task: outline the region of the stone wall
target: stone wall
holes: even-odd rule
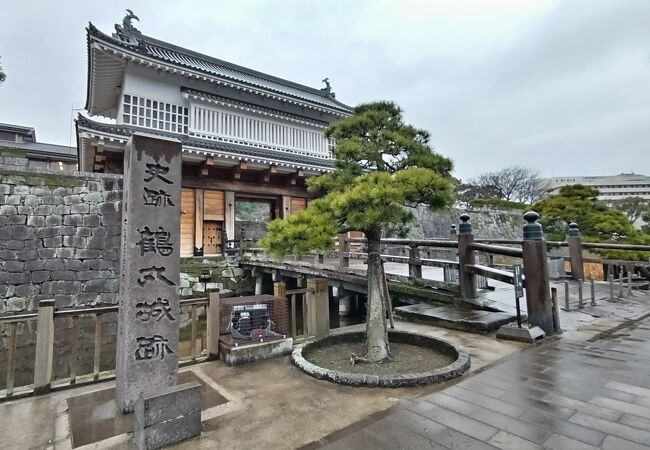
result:
[[[14,166],[5,164],[0,167],[0,313],[34,310],[40,299],[55,298],[57,308],[104,303],[116,303],[117,299],[121,212],[122,180],[120,175],[68,174],[47,170],[26,169],[20,165],[22,158],[3,156],[3,162],[14,162]]]
[[[450,225],[460,223],[459,216],[466,212],[470,215],[473,231],[476,238],[508,239],[523,239],[523,212],[513,209],[507,209],[484,207],[464,209],[456,208],[451,208],[447,210],[431,212],[426,206],[420,206],[414,211],[416,218],[409,234],[409,238],[419,239],[445,238],[449,236]]]

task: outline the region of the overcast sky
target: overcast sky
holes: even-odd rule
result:
[[[226,60],[315,87],[328,75],[339,100],[349,104],[385,98],[399,103],[411,123],[430,131],[435,149],[455,160],[455,175],[464,179],[515,163],[539,169],[543,176],[612,174],[631,171],[650,175],[650,0],[302,0],[108,1],[26,0],[3,2],[0,32],[0,61],[8,79],[0,88],[0,122],[35,126],[38,141],[74,145],[71,123],[74,108],[83,108],[86,93],[87,53],[84,28],[89,20],[108,34],[123,17],[125,8],[132,8],[142,21],[136,25],[144,34]]]

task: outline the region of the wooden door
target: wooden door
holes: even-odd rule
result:
[[[221,238],[222,222],[210,221],[205,221],[203,227],[203,233],[204,255],[214,254],[218,254],[222,253],[221,242]]]

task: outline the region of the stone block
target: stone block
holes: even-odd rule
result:
[[[63,244],[62,236],[54,236],[56,237],[44,238],[43,241],[43,246],[46,248],[54,248],[61,247]]]
[[[29,194],[31,195],[26,195],[23,200],[23,204],[26,206],[31,206],[29,207],[35,208],[40,205],[40,200],[38,196]]]
[[[7,300],[6,305],[7,303],[6,311],[11,312],[16,312],[23,311],[27,306],[27,300],[23,298],[19,297],[12,297]]]
[[[65,225],[77,226],[81,226],[83,221],[83,216],[79,214],[72,214],[64,216],[63,223]]]
[[[27,249],[32,249],[36,250],[43,247],[43,244],[41,239],[30,239],[24,241],[24,248]]]
[[[16,272],[14,273],[9,273],[9,283],[16,285],[29,283],[31,281],[31,277],[30,273],[24,272]]]
[[[34,210],[34,214],[36,215],[45,216],[49,215],[53,213],[53,206],[49,205],[45,205],[41,204],[41,205],[35,207]]]
[[[14,205],[16,206],[21,204],[22,197],[19,195],[9,195],[5,197],[5,204],[8,205]]]
[[[13,235],[13,227],[9,226],[4,226],[0,227],[0,240],[8,240],[12,239]]]
[[[71,205],[78,204],[82,202],[81,196],[76,194],[72,195],[69,195],[65,197],[64,198],[64,204],[69,206]]]
[[[29,186],[23,185],[15,185],[12,190],[13,194],[18,194],[23,195],[28,194],[30,193],[30,189]]]
[[[44,268],[45,262],[41,259],[35,259],[31,260],[25,261],[25,270],[28,271],[34,271],[43,270]]]
[[[79,271],[83,270],[83,262],[75,259],[65,260],[65,268],[66,270]],[[66,249],[64,250],[68,250],[70,249]]]
[[[20,206],[17,206],[18,215],[24,215],[28,217],[32,215],[33,213],[33,208],[30,206],[18,205]]]
[[[36,238],[49,238],[53,237],[58,236],[60,235],[60,231],[58,227],[49,227],[45,226],[47,227],[36,228],[35,235]]]
[[[49,280],[50,278],[50,271],[35,270],[31,272],[32,283],[42,283]]]
[[[83,249],[77,249],[75,252],[75,258],[88,259],[99,258],[101,253],[98,249],[85,249],[81,248]]]
[[[41,203],[45,205],[59,205],[64,204],[63,199],[64,198],[60,196],[48,195],[44,195],[41,200]]]
[[[88,227],[82,227],[77,227],[75,231],[75,236],[82,237],[89,237],[94,234],[93,233],[92,228]]]
[[[62,197],[68,196],[72,194],[72,192],[70,188],[62,187],[57,187],[59,188],[55,188],[52,192],[52,194],[59,196],[64,196]],[[65,197],[64,200],[65,202]]]
[[[15,206],[11,205],[0,205],[0,215],[8,216],[17,214],[17,209]]]
[[[6,261],[17,260],[17,255],[16,251],[3,249],[4,250],[0,250],[0,261]]]
[[[38,256],[37,250],[33,249],[27,249],[18,252],[18,259],[21,261],[30,261],[35,260],[39,257]]]
[[[61,226],[63,221],[61,216],[59,215],[52,215],[46,217],[46,226],[51,227],[57,226]]]
[[[26,224],[27,220],[27,215],[21,214],[16,214],[18,215],[8,216],[7,219],[7,223],[10,224],[22,224],[22,225]]]
[[[71,226],[61,226],[60,229],[60,234],[63,236],[67,236],[74,235],[75,229],[75,227]]]
[[[82,196],[82,201],[86,203],[100,203],[104,201],[103,194],[100,192],[90,192]]]
[[[44,227],[46,224],[46,217],[44,216],[31,215],[27,220],[27,224],[28,226],[37,227]]]
[[[53,209],[53,214],[66,215],[70,214],[70,207],[65,205],[55,205]]]
[[[38,186],[32,186],[30,189],[31,194],[33,194],[40,197],[47,194],[48,192],[48,190],[42,187]]]
[[[14,250],[22,250],[24,247],[24,241],[20,240],[8,240],[10,241],[5,241],[5,245],[3,246],[7,249]]]
[[[4,270],[11,273],[12,272],[23,272],[24,270],[24,262],[13,260],[11,261],[5,261],[4,264]]]
[[[19,285],[15,287],[15,296],[20,297],[28,297],[40,294],[40,289],[38,285],[36,285],[29,283],[31,284],[25,284]]]
[[[99,214],[91,214],[84,217],[83,216],[82,225],[84,226],[91,227],[95,227],[100,226],[100,218]]]
[[[71,281],[76,279],[76,273],[72,271],[61,270],[59,271],[53,271],[50,276],[53,281]]]
[[[65,263],[63,259],[56,258],[55,259],[53,254],[51,259],[47,259],[45,263],[45,269],[53,271],[58,270],[65,270]]]
[[[73,305],[73,295],[63,294],[59,294],[54,296],[55,303],[55,307],[56,309],[69,307]]]
[[[200,435],[201,430],[200,387],[199,382],[193,382],[161,389],[157,394],[144,396],[140,396],[135,406],[134,423],[134,440],[138,449],[158,449]]]
[[[53,258],[55,257],[56,249],[47,248],[41,248],[37,249],[37,251],[39,258],[45,258],[43,259]]]
[[[102,189],[102,183],[97,181],[88,181],[86,184],[88,191],[92,192],[101,191]]]
[[[64,247],[62,248],[57,248],[55,252],[55,257],[58,258],[70,259],[74,258],[74,252],[75,252],[74,248],[68,248]],[[64,236],[64,246],[65,244],[65,239],[69,236]]]
[[[195,292],[199,292],[201,293],[205,292],[205,284],[203,283],[196,283],[192,286],[192,290]]]
[[[86,214],[90,212],[89,206],[86,204],[82,203],[78,203],[70,206],[70,210],[71,214]]]

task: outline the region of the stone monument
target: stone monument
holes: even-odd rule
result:
[[[200,403],[200,394],[197,383],[177,386],[178,350],[180,310],[177,290],[179,282],[181,172],[181,143],[173,139],[166,139],[135,133],[125,147],[122,240],[119,298],[118,338],[116,360],[116,398],[119,408],[125,413],[132,412],[138,402],[140,411],[146,411],[146,417],[164,417],[154,411],[156,405],[188,403],[188,396],[193,398],[192,404]],[[161,429],[173,429],[173,426],[151,428],[156,434],[155,444],[147,436],[148,427],[161,424],[144,418],[142,413],[136,415],[136,442],[139,447],[151,448],[176,442],[180,436],[160,436]],[[200,408],[191,407],[191,417],[184,417],[183,411],[168,420],[193,421],[195,429],[200,430]],[[184,433],[181,438],[192,437]]]

